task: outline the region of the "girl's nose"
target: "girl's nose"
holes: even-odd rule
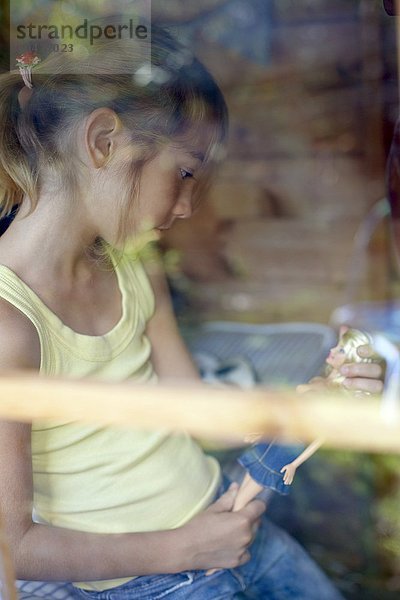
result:
[[[192,199],[191,194],[188,194],[183,197],[179,198],[179,199],[174,208],[173,213],[176,218],[184,219],[191,218],[193,210],[192,207]]]

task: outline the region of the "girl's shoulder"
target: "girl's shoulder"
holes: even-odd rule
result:
[[[40,366],[40,343],[38,334],[36,329],[32,322],[17,308],[5,299],[0,298],[0,369],[33,369],[38,370]]]

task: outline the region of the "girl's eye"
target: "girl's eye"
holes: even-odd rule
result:
[[[188,178],[192,178],[194,179],[193,173],[184,168],[180,168],[180,172],[181,178],[182,179],[184,180]]]
[[[346,351],[342,348],[338,351],[342,354],[346,353],[344,352]]]

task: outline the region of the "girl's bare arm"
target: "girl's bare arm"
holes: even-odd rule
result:
[[[148,272],[155,296],[156,302],[155,312],[147,327],[147,333],[152,346],[152,361],[157,374],[162,379],[175,379],[200,380],[199,373],[182,338],[177,325],[166,280],[161,266],[153,264]]]

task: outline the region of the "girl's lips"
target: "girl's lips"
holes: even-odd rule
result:
[[[171,228],[175,221],[175,218],[173,218],[166,222],[167,223],[162,224],[158,227],[156,228],[160,231],[163,231],[168,230]]]
[[[172,227],[173,221],[164,225],[164,224],[158,227],[156,228],[161,231],[168,230]]]

